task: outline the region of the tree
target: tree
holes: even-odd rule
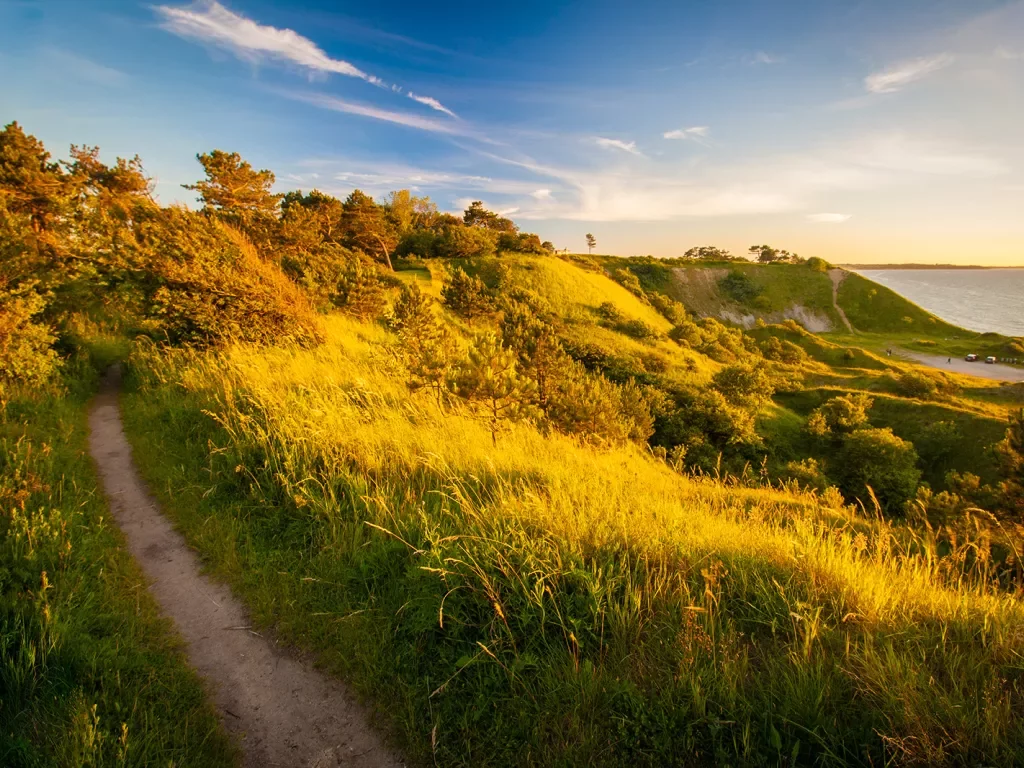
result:
[[[730,261],[734,258],[731,253],[727,250],[712,246],[700,246],[691,248],[683,255],[685,259],[708,261]]]
[[[464,213],[463,222],[468,227],[478,227],[501,233],[516,234],[519,228],[510,220],[484,208],[481,201],[473,201]]]
[[[387,304],[387,286],[376,262],[363,263],[361,259],[353,259],[339,279],[336,292],[332,299],[335,305],[347,313],[363,319],[378,317],[382,314]]]
[[[767,264],[772,263],[779,260],[779,252],[774,248],[767,245],[753,245],[747,250],[752,259],[760,263]]]
[[[37,235],[49,231],[57,221],[67,214],[71,193],[69,182],[59,163],[52,161],[42,142],[30,135],[26,135],[18,122],[11,122],[0,133],[0,189],[6,201],[7,210],[16,215],[23,214],[29,218],[32,229]]]
[[[437,215],[437,206],[427,197],[414,197],[408,189],[403,189],[390,192],[384,199],[381,205],[394,226],[399,236],[403,236],[413,231],[429,227]]]
[[[390,256],[397,246],[399,240],[397,227],[388,217],[385,210],[367,195],[357,189],[351,193],[342,205],[342,227],[344,244],[367,254],[376,254],[391,272],[393,268]]]
[[[445,227],[434,243],[435,255],[444,258],[477,258],[490,256],[494,254],[498,237],[494,232],[485,228],[469,227],[460,224]]]
[[[513,420],[527,416],[531,413],[532,382],[520,375],[517,369],[516,354],[502,344],[498,336],[492,332],[484,332],[476,336],[470,346],[467,357],[458,367],[454,375],[453,386],[454,392],[474,408],[482,413],[489,426],[494,445],[502,421]]]
[[[587,233],[586,236],[586,240],[588,248],[588,253],[592,253],[593,248],[596,247],[597,243],[596,239],[593,234]]]
[[[567,357],[557,336],[554,326],[530,307],[520,302],[515,302],[504,311],[501,326],[502,337],[504,345],[516,352],[521,370],[534,381],[537,405],[546,413],[548,409],[552,380],[559,368],[567,365]]]
[[[483,315],[492,309],[492,303],[488,294],[486,285],[478,278],[467,275],[461,267],[456,267],[443,285],[441,293],[443,302],[456,313],[470,319]]]
[[[892,515],[901,515],[906,502],[914,497],[921,474],[917,466],[918,456],[913,444],[898,437],[889,428],[881,429],[868,428],[852,431],[843,438],[842,443],[833,460],[829,462],[829,473],[837,482],[840,489],[848,499],[858,499],[867,504],[870,499],[869,486],[882,509]]]
[[[204,168],[206,179],[182,187],[199,193],[198,200],[202,202],[205,210],[218,214],[227,221],[259,237],[264,236],[269,225],[277,216],[282,195],[270,192],[275,182],[275,175],[269,170],[256,170],[237,153],[214,150],[211,152],[197,155],[197,159]]]

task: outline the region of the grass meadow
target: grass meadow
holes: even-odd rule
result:
[[[326,343],[316,349],[232,347],[206,352],[138,347],[131,358],[132,391],[125,399],[127,425],[141,468],[189,540],[213,570],[243,594],[257,622],[307,650],[355,685],[413,759],[438,765],[1012,765],[1024,754],[1024,607],[1019,597],[995,587],[968,539],[941,555],[935,541],[827,499],[786,487],[744,487],[724,479],[682,476],[637,447],[597,448],[520,423],[508,426],[493,448],[489,429],[467,412],[437,403],[427,392],[410,394],[394,337],[380,326],[329,316]]]

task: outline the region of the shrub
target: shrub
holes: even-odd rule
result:
[[[811,413],[806,426],[807,431],[818,438],[830,435],[844,435],[868,426],[868,411],[874,402],[870,396],[860,393],[852,393],[832,398]]]
[[[813,457],[797,461],[791,461],[786,464],[780,474],[785,479],[797,481],[801,487],[816,490],[820,493],[824,493],[830,485],[829,481],[818,462]]]
[[[607,323],[612,324],[618,324],[623,322],[625,318],[614,303],[607,301],[600,304],[596,310],[599,317]]]
[[[935,396],[938,389],[938,384],[931,376],[915,371],[907,371],[895,378],[895,388],[898,393],[907,397],[922,399],[929,399]]]
[[[273,263],[263,259],[245,236],[217,219],[180,208],[140,210],[135,232],[137,249],[133,257],[140,268],[141,276],[134,278],[143,292],[152,291],[145,312],[157,322],[159,331],[168,341],[201,344],[210,344],[229,339],[265,343],[286,343],[290,341],[303,345],[321,340],[321,329],[312,306],[302,290]]]
[[[650,302],[653,307],[674,325],[678,325],[686,320],[688,316],[685,308],[681,303],[670,298],[660,293],[655,292],[648,296]]]
[[[892,516],[901,514],[907,501],[914,497],[921,475],[917,465],[918,457],[913,445],[893,434],[891,430],[869,428],[854,431],[845,436],[834,460],[829,463],[829,474],[835,478],[840,489],[847,498],[858,499],[867,506],[871,505],[869,487],[883,510]]]
[[[0,390],[4,384],[17,382],[36,383],[46,380],[52,374],[58,363],[58,358],[52,347],[56,337],[48,326],[36,320],[46,307],[46,301],[31,289],[31,285],[27,285],[18,291],[0,291]]]
[[[651,342],[659,338],[661,335],[659,331],[642,320],[636,319],[631,319],[617,325],[617,330],[626,335],[644,342]]]
[[[730,298],[740,303],[750,303],[759,297],[764,289],[747,275],[739,270],[731,270],[729,274],[719,280],[718,284],[723,292]]]
[[[633,294],[644,298],[644,292],[638,277],[631,271],[627,269],[619,269],[612,272],[613,279]]]
[[[832,269],[834,265],[819,257],[811,257],[806,261],[805,266],[811,270],[816,272],[825,273]]]
[[[717,372],[712,379],[712,385],[733,404],[746,408],[758,410],[769,402],[774,392],[773,383],[762,367],[739,364],[729,366]]]

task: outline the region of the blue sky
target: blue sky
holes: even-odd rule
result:
[[[907,260],[1024,265],[1024,2],[945,0],[774,2],[522,2],[501,7],[477,3],[356,3],[253,0],[141,3],[124,0],[0,0],[0,121],[16,119],[62,157],[70,143],[100,145],[105,157],[141,155],[163,201],[191,201],[180,185],[199,177],[195,154],[215,148],[239,151],[254,165],[274,169],[281,189],[316,187],[342,197],[357,186],[375,195],[407,186],[453,211],[478,198],[559,246],[582,250],[586,231],[596,234],[602,253],[677,255],[694,245],[716,244],[741,252],[756,241],[838,261]]]

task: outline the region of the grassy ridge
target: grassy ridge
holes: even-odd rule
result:
[[[1024,703],[1020,656],[1024,613],[1018,600],[946,567],[924,538],[906,549],[907,533],[788,491],[743,489],[680,476],[631,447],[594,451],[564,437],[540,435],[527,425],[512,425],[492,450],[487,427],[461,412],[442,413],[432,398],[407,393],[389,334],[376,327],[332,318],[327,345],[315,350],[233,348],[218,354],[148,353],[135,357],[137,392],[127,399],[129,431],[146,473],[195,547],[243,593],[258,620],[319,653],[380,703],[415,755],[442,765],[638,764],[643,765],[751,764],[1012,763],[1024,749],[1024,722],[1013,715]]]
[[[10,768],[34,766],[228,766],[236,764],[234,748],[223,734],[195,673],[188,667],[178,641],[147,592],[142,577],[124,547],[120,533],[111,522],[87,452],[86,405],[96,376],[84,368],[70,383],[72,389],[12,394],[0,406],[0,675],[0,764]]]

